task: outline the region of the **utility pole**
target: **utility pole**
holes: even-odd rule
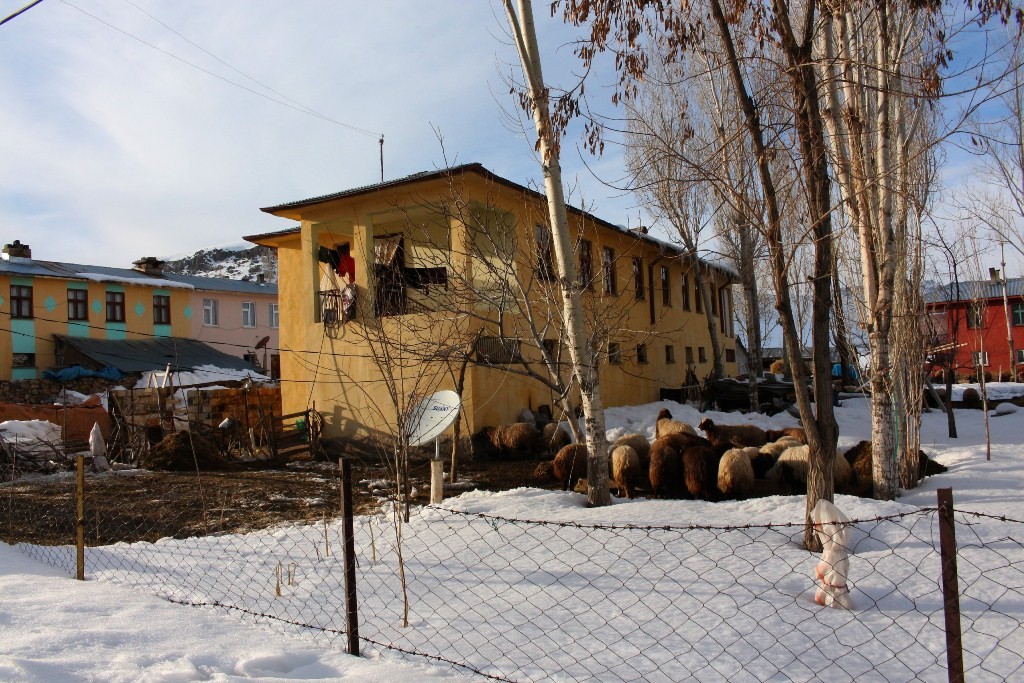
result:
[[[1010,381],[1015,381],[1017,376],[1016,361],[1015,351],[1012,330],[1012,324],[1008,302],[1005,255],[1005,241],[1000,234],[1001,262],[1001,267],[1000,280],[1002,292],[1003,304],[1007,334],[1007,341],[1010,355],[1009,360],[1010,373],[1011,373]]]

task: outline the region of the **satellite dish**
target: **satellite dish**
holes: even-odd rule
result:
[[[260,349],[266,347],[270,340],[270,336],[266,336],[259,340],[255,346],[255,349]]]
[[[435,439],[449,427],[457,416],[460,405],[460,398],[456,392],[449,390],[443,390],[436,393],[422,401],[413,409],[408,427],[408,441],[410,446],[418,446],[423,445]]]

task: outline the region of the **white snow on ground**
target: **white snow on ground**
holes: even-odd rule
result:
[[[1024,383],[1014,382],[988,382],[986,385],[986,392],[989,400],[1005,400],[1020,396],[1024,396]],[[981,389],[980,384],[974,383],[970,384],[952,384],[952,401],[961,401],[963,398],[963,393],[967,388],[972,388],[980,393]],[[940,385],[936,385],[937,390],[943,387]]]
[[[957,508],[1024,520],[1024,431],[1015,415],[991,417],[992,456],[986,461],[982,412],[957,410],[958,440],[946,437],[946,417],[938,411],[924,415],[922,448],[950,469],[891,503],[837,496],[836,504],[855,521],[908,512],[907,518],[857,524],[850,567],[854,611],[819,609],[813,602],[815,557],[796,545],[803,528],[719,530],[705,529],[626,531],[509,523],[492,517],[610,525],[733,526],[802,522],[805,499],[795,496],[712,503],[637,499],[590,510],[579,493],[525,489],[493,493],[473,491],[417,511],[405,529],[403,549],[412,583],[411,627],[398,627],[401,605],[386,517],[356,519],[362,635],[520,679],[547,680],[553,667],[563,679],[728,680],[944,680],[945,662],[935,516],[916,509],[936,506],[935,489],[952,486]],[[97,581],[79,584],[0,547],[0,680],[239,680],[243,678],[422,680],[448,671],[423,665],[404,669],[393,652],[376,661],[351,660],[337,652],[242,624],[234,617],[166,603],[106,582],[122,583],[160,596],[191,602],[226,602],[257,613],[280,612],[331,629],[339,625],[340,566],[336,557],[295,551],[322,544],[322,526],[289,525],[249,534],[115,545],[89,549],[86,573]],[[963,616],[969,680],[1009,680],[1024,673],[1024,603],[1021,599],[1022,525],[976,518],[958,525]],[[658,409],[667,406],[674,418],[696,424],[702,416],[690,407],[663,402],[606,411],[609,439],[633,430],[651,436]],[[841,451],[872,434],[867,401],[858,397],[837,408]],[[775,428],[797,424],[789,417],[709,413],[721,424],[747,422]],[[272,567],[294,561],[299,580],[275,600]],[[491,516],[479,517],[445,512],[444,508]]]
[[[52,454],[62,446],[61,427],[46,420],[31,420],[25,421],[9,420],[0,423],[0,437],[23,453]]]

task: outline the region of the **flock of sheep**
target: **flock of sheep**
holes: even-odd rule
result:
[[[720,425],[705,417],[698,426],[704,438],[690,425],[673,419],[669,411],[662,409],[658,415],[653,442],[638,433],[624,434],[610,446],[610,484],[619,494],[631,499],[640,488],[657,497],[701,499],[710,501],[806,493],[809,451],[803,428],[764,430],[752,425]],[[554,454],[553,461],[540,465],[538,477],[555,477],[565,491],[577,480],[587,477],[587,451],[585,445],[569,443],[569,435],[555,423],[546,424],[542,432],[529,422],[484,429],[474,439],[475,452],[509,456],[541,450]],[[836,492],[864,496],[871,496],[871,442],[862,442],[835,459],[833,474]],[[946,471],[945,467],[919,452],[919,477]]]

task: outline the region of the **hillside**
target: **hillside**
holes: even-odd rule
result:
[[[267,282],[277,283],[277,263],[276,252],[272,249],[245,243],[207,247],[190,254],[179,254],[165,258],[165,271],[179,274],[226,278],[245,281],[257,280],[259,275],[263,274]]]

